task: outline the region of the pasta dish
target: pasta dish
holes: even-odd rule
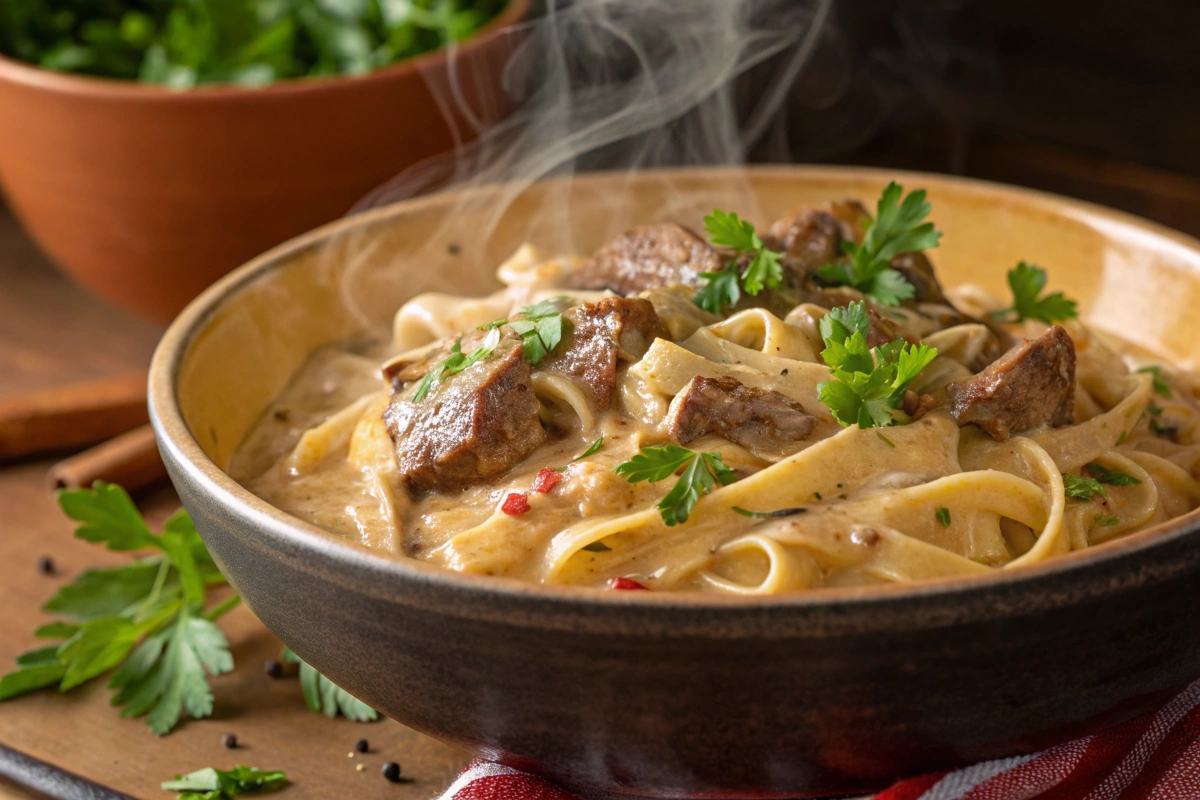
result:
[[[794,209],[760,232],[733,213],[714,209],[702,234],[673,223],[646,225],[621,233],[589,257],[552,255],[525,244],[498,268],[503,289],[485,297],[421,294],[399,308],[390,340],[333,344],[314,353],[240,445],[230,472],[250,490],[287,512],[365,544],[458,571],[613,589],[692,590],[755,594],[979,574],[1033,563],[1103,543],[1186,513],[1200,505],[1197,381],[1193,374],[1137,358],[1129,347],[1082,324],[1073,300],[1047,289],[1047,270],[1020,262],[1007,275],[1011,297],[1000,300],[971,285],[942,288],[928,255],[940,240],[923,193],[891,184],[870,212],[854,200]]]

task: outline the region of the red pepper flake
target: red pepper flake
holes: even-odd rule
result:
[[[647,587],[634,579],[623,577],[615,577],[610,580],[609,585],[610,589],[617,590],[647,590]]]
[[[557,484],[561,480],[562,474],[551,468],[544,468],[539,471],[531,487],[533,492],[544,494],[549,493]]]
[[[507,515],[519,515],[525,513],[530,510],[530,506],[528,502],[527,495],[523,493],[512,492],[507,495],[500,509]]]

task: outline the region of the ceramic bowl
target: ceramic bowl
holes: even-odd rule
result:
[[[388,66],[365,75],[284,80],[260,89],[213,85],[182,92],[159,86],[52,72],[0,56],[0,180],[11,207],[40,247],[75,280],[110,301],[145,318],[166,323],[211,282],[263,250],[346,213],[365,194],[412,164],[448,151],[471,131],[460,114],[448,121],[429,86],[448,83],[447,51],[440,50]],[[458,98],[480,119],[494,121],[506,113],[501,86],[504,65],[516,41],[505,29],[528,14],[529,0],[511,0],[499,17],[456,50],[453,81],[464,89]]]
[[[1005,271],[1020,258],[1048,266],[1054,287],[1080,300],[1085,319],[1169,360],[1195,367],[1200,346],[1200,242],[1140,219],[1038,192],[948,177],[841,168],[786,167],[590,176],[536,185],[496,217],[503,186],[476,190],[467,197],[446,194],[410,201],[321,228],[253,261],[205,292],[173,323],[153,359],[151,414],[173,482],[215,558],[255,614],[297,654],[356,696],[407,725],[491,759],[536,772],[588,797],[803,797],[871,790],[900,776],[1031,751],[1111,725],[1152,708],[1200,674],[1200,518],[1196,513],[1121,540],[1024,569],[999,570],[986,577],[880,587],[831,589],[761,599],[541,587],[498,577],[454,574],[357,544],[294,518],[250,494],[223,471],[231,453],[266,404],[314,347],[381,325],[404,299],[427,289],[483,294],[493,288],[495,264],[524,239],[588,251],[630,223],[670,217],[693,223],[711,207],[737,208],[761,223],[798,202],[875,197],[890,179],[927,188],[944,241],[934,258],[948,284],[971,280],[1000,292]]]

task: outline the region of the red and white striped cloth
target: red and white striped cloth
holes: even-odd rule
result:
[[[1200,681],[1196,682],[1154,714],[1145,716],[1099,734],[1060,745],[1036,754],[986,762],[951,772],[936,773],[906,780],[875,796],[874,800],[1200,800]],[[579,800],[574,796],[530,775],[496,764],[476,761],[467,768],[439,800]]]

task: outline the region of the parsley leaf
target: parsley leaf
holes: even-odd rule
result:
[[[1136,370],[1140,373],[1148,373],[1153,376],[1152,385],[1153,390],[1159,395],[1166,398],[1172,397],[1172,392],[1170,384],[1161,376],[1161,366],[1146,366]]]
[[[935,518],[942,526],[948,528],[951,524],[951,515],[949,509],[946,507],[938,507],[935,512]]]
[[[555,349],[567,331],[568,323],[561,313],[560,306],[570,302],[570,297],[560,296],[522,307],[519,312],[525,318],[516,320],[502,319],[479,326],[479,330],[493,330],[503,325],[507,325],[522,338],[524,359],[535,365]]]
[[[1107,499],[1107,494],[1103,486],[1096,480],[1078,475],[1067,473],[1063,473],[1063,479],[1066,498],[1090,502],[1096,494]]]
[[[236,594],[204,614],[207,586],[225,582],[187,515],[182,511],[167,521],[161,534],[152,533],[128,496],[120,487],[98,481],[91,490],[63,491],[57,495],[64,512],[81,523],[75,535],[115,550],[150,549],[158,553],[124,566],[82,572],[72,584],[62,587],[44,608],[64,615],[70,620],[42,626],[35,633],[41,638],[64,639],[61,643],[28,652],[17,659],[18,670],[0,678],[0,701],[32,690],[56,685],[65,692],[113,669],[108,686],[115,690],[113,705],[124,705],[123,716],[145,715],[153,732],[163,735],[176,725],[184,709],[195,718],[209,715],[213,706],[207,676],[232,670],[232,659],[224,636],[213,622],[239,602]]]
[[[1120,518],[1115,515],[1109,515],[1097,514],[1094,518],[1095,523],[1101,527],[1109,527],[1114,526],[1120,523]]]
[[[450,349],[450,356],[432,368],[421,380],[412,398],[413,403],[422,402],[434,385],[453,375],[461,372],[491,355],[500,342],[500,332],[498,327],[492,327],[479,346],[468,354],[463,354],[461,348],[462,336],[458,337]]]
[[[1037,298],[1046,285],[1047,278],[1046,271],[1038,266],[1020,262],[1017,267],[1007,272],[1007,281],[1014,298],[1013,306],[990,313],[992,319],[1003,322],[1019,322],[1029,319],[1037,319],[1049,324],[1076,318],[1078,314],[1076,302],[1065,297],[1062,292],[1056,292],[1041,299]]]
[[[310,711],[321,713],[330,718],[334,717],[340,712],[349,719],[359,722],[372,722],[378,720],[378,712],[339,687],[300,658],[289,649],[285,648],[282,654],[282,661],[299,665],[299,678],[306,703]]]
[[[700,453],[668,443],[640,448],[640,452],[615,468],[616,473],[633,483],[643,481],[656,482],[667,478],[682,468],[679,480],[657,505],[665,525],[672,526],[685,522],[701,496],[710,493],[718,484],[728,485],[737,480],[736,474],[725,464],[720,454],[711,452]]]
[[[884,190],[877,204],[877,215],[868,226],[861,245],[843,241],[843,249],[849,257],[848,261],[828,264],[817,272],[825,280],[855,288],[884,305],[894,306],[915,296],[915,290],[900,272],[890,266],[892,259],[899,254],[937,248],[941,235],[932,222],[923,222],[931,210],[924,190],[916,190],[903,197],[903,187],[892,181]]]
[[[740,219],[737,214],[715,209],[705,220],[705,229],[713,243],[752,256],[739,276],[738,260],[718,272],[700,273],[708,282],[694,297],[695,304],[714,314],[720,314],[723,307],[735,305],[741,298],[742,291],[753,296],[758,294],[765,288],[778,289],[784,277],[780,254],[766,248],[750,222]]]
[[[602,448],[604,440],[603,435],[594,442],[581,454],[573,459],[572,462],[578,461],[588,457],[596,453]]]
[[[283,771],[266,771],[239,765],[228,771],[206,768],[184,775],[177,775],[174,780],[163,782],[161,788],[168,791],[183,792],[177,800],[225,800],[244,794],[281,789],[289,783]]]
[[[1107,468],[1097,462],[1092,462],[1085,465],[1085,470],[1101,484],[1120,486],[1128,486],[1141,484],[1141,480],[1124,472]]]
[[[899,339],[871,350],[866,343],[866,333],[869,326],[864,301],[857,301],[842,309],[834,309],[820,322],[820,332],[827,347],[820,355],[832,372],[832,379],[818,384],[819,398],[833,413],[838,422],[844,426],[857,425],[862,428],[890,426],[909,419],[901,410],[904,393],[919,374],[937,355],[937,349],[922,344],[913,345]]]

